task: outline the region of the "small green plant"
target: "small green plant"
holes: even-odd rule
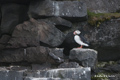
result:
[[[105,21],[115,18],[120,18],[120,13],[98,13],[90,12],[89,10],[87,11],[88,15],[88,22],[90,25],[99,27],[100,24]]]

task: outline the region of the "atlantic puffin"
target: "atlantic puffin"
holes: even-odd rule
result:
[[[81,33],[81,31],[80,30],[76,30],[73,32],[71,32],[67,34],[65,39],[63,43],[64,48],[63,52],[65,56],[69,56],[70,50],[74,48],[82,48],[83,46],[88,47],[89,45],[89,44],[86,39],[85,39]]]
[[[82,48],[83,46],[86,46],[87,47],[89,46],[86,42],[85,39],[83,38],[83,36],[80,35],[81,32],[79,30],[76,30],[76,31],[75,30],[73,34],[74,34],[74,39],[77,44],[82,45],[79,47],[78,48]],[[79,35],[80,35],[80,36]]]

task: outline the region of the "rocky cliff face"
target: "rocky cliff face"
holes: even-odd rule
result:
[[[69,0],[64,1],[50,0],[36,0],[38,1],[30,0],[25,0],[21,1],[13,0],[10,1],[8,0],[1,1],[0,8],[0,61],[0,65],[7,65],[7,67],[0,67],[0,79],[3,80],[14,80],[12,79],[19,80],[90,80],[91,74],[90,75],[91,69],[95,72],[97,61],[102,61],[119,60],[120,56],[120,22],[119,15],[116,19],[112,17],[109,21],[99,22],[99,26],[91,26],[87,21],[89,18],[88,11],[98,13],[119,12],[120,8],[119,1],[115,0],[113,1],[105,0],[107,1],[101,0],[102,1],[94,0],[83,0],[79,1]],[[66,38],[72,41],[72,37],[68,35],[73,33],[73,31],[77,29],[80,30],[82,35],[86,38],[89,43],[91,49],[84,47],[81,49],[76,48],[72,49],[66,49],[65,42]],[[70,55],[65,57],[64,53],[65,48]],[[72,43],[66,46],[72,46]],[[96,19],[94,16],[94,20]],[[6,77],[2,77],[6,75]],[[57,68],[59,69],[52,69]]]

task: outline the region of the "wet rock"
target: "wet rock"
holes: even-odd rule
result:
[[[75,48],[71,50],[70,53],[70,57],[69,55],[70,60],[75,61],[76,61],[82,65],[82,66],[87,67],[91,67],[93,70],[95,68],[97,60],[97,51],[96,51],[92,49],[85,49]]]
[[[120,4],[119,6],[120,2],[120,1],[116,0],[112,1],[114,0],[109,1],[111,0],[80,0],[86,3],[87,7],[87,9],[93,12],[98,13],[104,13],[115,12],[119,10],[120,10]],[[91,4],[92,4],[92,5],[91,6]]]
[[[7,3],[9,4],[3,4],[1,7],[2,16],[1,25],[1,33],[4,34],[12,34],[13,31],[17,24],[18,25],[20,23],[21,23],[26,20],[28,19],[27,12],[28,7],[24,5],[22,5],[11,3]]]
[[[7,70],[3,71],[1,69],[0,74],[0,79],[3,80],[23,80],[23,71],[11,71]]]
[[[57,67],[60,68],[79,68],[81,66],[76,62],[65,62],[61,64]]]
[[[8,40],[9,42],[10,36],[8,35],[3,35],[0,39],[0,50],[4,49],[7,44]]]
[[[53,69],[47,70],[43,73],[40,72],[40,71],[34,73],[39,74],[36,76],[33,75],[35,74],[31,75],[25,77],[32,77],[36,78],[36,79],[40,77],[40,78],[44,77],[42,78],[47,78],[45,77],[49,78],[53,78],[53,79],[54,80],[54,78],[61,78],[59,79],[62,80],[67,80],[65,79],[70,80],[80,80],[78,79],[83,80],[90,80],[91,78],[91,72],[89,67],[87,68],[67,68]],[[31,72],[26,72],[26,74],[30,73]],[[32,80],[31,78],[30,80]],[[41,75],[42,74],[42,77]]]
[[[48,17],[55,16],[60,17],[71,20],[71,21],[75,21],[75,20],[77,21],[86,20],[87,12],[86,4],[82,2],[78,1],[54,1],[47,0],[40,2],[41,1],[35,2],[36,1],[31,2],[29,9],[29,15],[34,18],[38,18],[39,17],[43,18],[44,17]]]
[[[54,27],[56,26],[45,23],[47,22],[42,21],[38,21],[34,19],[30,19],[30,21],[27,21],[22,24],[21,24],[17,26],[16,27],[12,35],[12,37],[8,43],[10,44],[6,47],[9,48],[19,48],[24,47],[28,47],[32,46],[30,47],[39,46],[41,43],[41,46],[45,46],[56,47],[60,45],[63,41],[65,36],[61,31]]]

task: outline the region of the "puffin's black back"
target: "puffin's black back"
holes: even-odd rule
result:
[[[71,32],[67,34],[65,39],[63,43],[63,47],[64,47],[63,53],[67,56],[69,56],[69,53],[71,49],[79,46],[75,41],[74,39],[74,35],[73,32]]]

